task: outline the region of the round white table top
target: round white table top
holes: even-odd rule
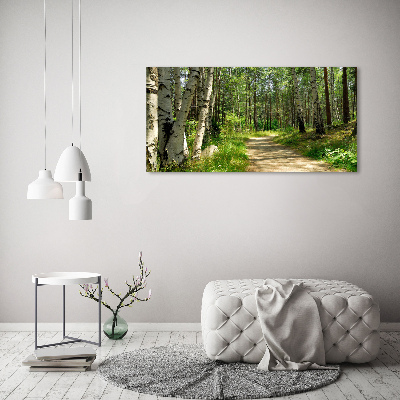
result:
[[[93,283],[97,284],[102,274],[87,272],[50,272],[48,273],[40,273],[32,275],[32,282],[35,283],[35,279],[38,278],[38,284],[53,285],[61,285],[80,284]]]

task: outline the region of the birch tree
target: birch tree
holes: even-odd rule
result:
[[[158,134],[158,111],[157,113],[158,105],[158,75],[157,68],[153,67],[147,67],[146,70],[146,171],[157,171],[157,156]]]
[[[201,101],[201,105],[197,130],[193,148],[193,152],[192,159],[199,159],[201,154],[201,148],[204,136],[206,119],[209,111],[210,100],[212,91],[213,75],[214,71],[214,67],[209,67],[209,69],[206,81],[202,91],[203,95],[203,99]]]
[[[173,68],[174,78],[174,114],[176,118],[178,112],[180,111],[182,102],[182,97],[181,74],[180,69],[179,67],[175,67]],[[185,131],[184,133],[184,157],[186,158],[189,156],[189,152],[187,144],[186,135]]]
[[[159,150],[161,165],[163,167],[166,161],[165,147],[171,134],[173,123],[171,95],[170,72],[170,68],[164,67],[158,67],[158,122]]]
[[[182,99],[181,85],[180,74],[180,69],[179,67],[175,67],[173,68],[174,72],[174,85],[175,89],[174,106],[174,110],[175,118],[181,107]]]
[[[166,155],[166,163],[171,164],[175,163],[179,165],[182,164],[185,158],[184,151],[184,143],[185,125],[189,112],[195,89],[199,79],[199,66],[191,68],[185,90],[183,94],[181,107],[178,113],[172,129],[171,134],[168,139],[165,147]]]
[[[314,115],[314,119],[316,130],[316,137],[318,138],[322,136],[325,132],[322,112],[319,100],[317,88],[316,74],[315,67],[310,67],[310,82],[312,90],[313,104]]]
[[[297,79],[296,72],[294,67],[291,68],[292,72],[293,82],[294,87],[295,99],[298,123],[299,125],[299,132],[301,133],[306,133],[305,126],[303,112],[301,104],[301,101],[299,92]]]
[[[206,128],[205,128],[208,132],[211,130],[213,113],[214,113],[215,102],[217,93],[216,89],[219,77],[220,77],[221,72],[221,68],[216,68],[214,72],[214,79],[213,90],[210,102],[209,111],[206,120]]]
[[[199,112],[201,109],[204,96],[205,84],[206,84],[205,67],[200,67],[200,73],[195,95],[196,99],[196,109],[195,107],[196,112],[195,114],[196,116],[197,121],[199,117]]]

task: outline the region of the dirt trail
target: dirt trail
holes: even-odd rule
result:
[[[247,153],[249,157],[250,163],[247,171],[254,172],[335,172],[330,165],[321,161],[314,160],[301,155],[300,153],[288,147],[273,142],[273,137],[269,136],[264,137],[257,137],[251,138],[246,142],[247,148]]]

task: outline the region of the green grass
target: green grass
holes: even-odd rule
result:
[[[198,161],[191,161],[188,165],[191,171],[218,172],[241,172],[245,171],[249,163],[244,139],[233,135],[223,135],[211,143],[218,147],[218,151],[214,153],[211,157],[207,157]]]
[[[181,166],[171,166],[164,171],[185,172],[245,172],[249,163],[246,151],[245,137],[221,134],[219,138],[214,138],[207,143],[208,146],[212,144],[217,146],[218,150],[212,156],[203,158],[199,160],[191,160],[189,157],[186,162]],[[189,149],[192,148],[190,141],[188,140]]]
[[[318,139],[313,138],[315,130],[307,130],[306,134],[301,134],[297,131],[288,130],[286,131],[276,131],[277,136],[273,139],[278,143],[297,149],[304,155],[311,158],[324,161],[331,165],[337,169],[343,169],[352,172],[357,172],[357,138],[351,135],[356,121],[352,121],[351,123],[338,126],[326,131],[326,133],[322,138]]]
[[[191,153],[196,132],[196,126],[190,121],[186,128],[187,142],[190,154],[187,160],[182,166],[173,165],[161,170],[167,172],[245,172],[249,164],[246,145],[245,143],[247,136],[229,129],[222,129],[219,135],[205,138],[202,149],[212,145],[218,146],[218,150],[212,156],[203,158],[199,160],[191,160]]]

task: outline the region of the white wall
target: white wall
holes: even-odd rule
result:
[[[150,302],[136,305],[122,314],[130,322],[199,322],[203,286],[213,279],[264,277],[318,277],[351,281],[371,292],[381,304],[383,321],[400,321],[399,171],[400,131],[400,45],[400,1],[353,0],[335,1],[206,0],[201,2],[176,1],[82,0],[82,107],[83,149],[91,167],[93,181],[87,185],[87,194],[93,201],[93,221],[68,222],[68,200],[74,192],[73,184],[64,184],[65,201],[26,201],[26,188],[43,166],[43,86],[42,75],[43,53],[42,0],[0,0],[0,165],[1,169],[0,230],[0,322],[33,322],[33,294],[32,273],[44,271],[97,271],[110,278],[110,284],[122,290],[124,281],[137,271],[137,252],[143,250],[145,263],[153,270],[148,282],[154,294]],[[259,173],[235,174],[153,174],[145,172],[145,66],[185,66],[189,65],[221,66],[359,66],[359,172],[352,174],[265,174]],[[48,166],[53,170],[61,152],[71,141],[70,3],[60,0],[50,0],[48,4]],[[61,288],[39,288],[40,321],[61,321]],[[75,287],[68,287],[69,321],[95,321],[96,304],[80,298]]]

